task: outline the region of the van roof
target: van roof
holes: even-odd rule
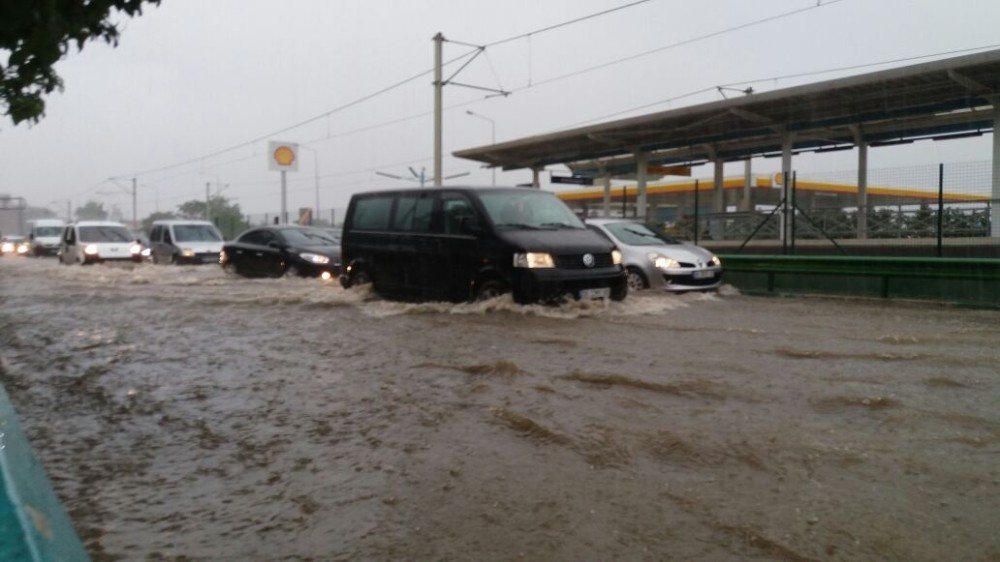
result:
[[[79,221],[73,224],[78,227],[83,226],[112,226],[121,227],[125,228],[125,225],[119,222],[109,221]]]
[[[381,190],[377,190],[355,193],[352,197],[380,194],[430,193],[431,192],[472,192],[476,193],[489,192],[512,191],[539,191],[547,193],[551,192],[532,187],[517,187],[513,186],[503,187],[481,186],[444,186],[440,187],[427,187],[401,188]]]
[[[207,225],[214,226],[214,224],[208,221],[199,219],[171,219],[169,220],[157,220],[152,223],[152,225],[179,225],[188,224]]]
[[[43,219],[35,219],[28,221],[27,220],[28,224],[53,226],[58,225],[64,225],[65,223],[60,219],[45,218]]]

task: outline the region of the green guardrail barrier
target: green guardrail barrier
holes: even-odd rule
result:
[[[0,496],[0,560],[7,562],[73,562],[90,560],[69,519],[51,487],[42,467],[20,428],[15,411],[5,391],[0,386]]]
[[[1000,260],[967,258],[911,258],[889,257],[737,255],[721,254],[727,282],[746,293],[808,293],[864,296],[871,297],[921,299],[994,308],[1000,308]]]

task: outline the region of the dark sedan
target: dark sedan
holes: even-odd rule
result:
[[[341,271],[340,243],[327,232],[316,228],[281,225],[255,228],[242,233],[235,241],[225,244],[220,255],[220,263],[224,269],[249,277],[311,276],[327,279],[337,277]]]

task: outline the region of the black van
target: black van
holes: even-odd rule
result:
[[[432,188],[362,193],[352,196],[347,212],[342,239],[344,273],[340,280],[345,287],[371,282],[375,291],[383,295],[430,300],[470,300],[510,292],[518,303],[557,301],[567,295],[581,299],[598,298],[623,299],[628,291],[620,254],[609,240],[590,230],[554,194],[530,188]]]

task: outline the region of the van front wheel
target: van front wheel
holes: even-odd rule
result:
[[[476,301],[482,301],[498,297],[508,292],[508,290],[505,284],[496,280],[487,280],[479,284],[476,293]]]

